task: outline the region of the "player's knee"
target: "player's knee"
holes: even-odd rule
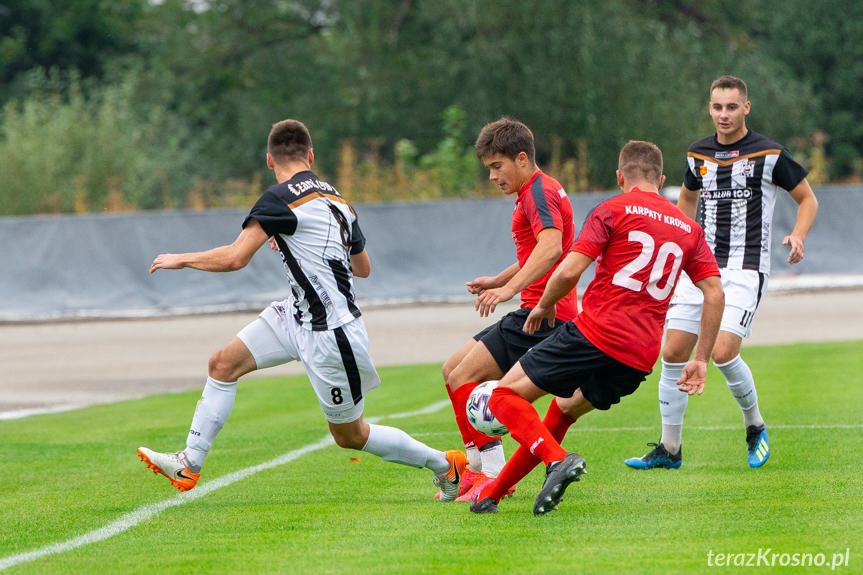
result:
[[[735,348],[717,346],[714,348],[712,357],[713,357],[714,364],[722,365],[732,361],[739,353],[739,349]]]
[[[365,445],[367,438],[363,438],[361,433],[350,430],[331,430],[331,433],[337,445],[340,447],[348,449],[362,450]]]
[[[662,356],[663,361],[667,363],[685,363],[689,361],[690,355],[686,350],[676,349],[667,349],[663,349]]]
[[[212,355],[209,360],[208,369],[209,376],[219,381],[235,381],[238,377],[236,374],[236,367],[229,359],[224,350],[219,350]]]
[[[442,375],[444,380],[446,384],[452,386],[453,373],[455,372],[460,363],[461,357],[457,357],[457,354],[449,357],[443,365],[442,370]]]
[[[674,341],[669,338],[662,350],[662,359],[667,363],[685,363],[689,361],[693,348],[685,343],[684,342]]]
[[[443,366],[442,369],[442,375],[443,379],[446,384],[449,384],[449,380],[452,369],[452,368],[447,361]]]

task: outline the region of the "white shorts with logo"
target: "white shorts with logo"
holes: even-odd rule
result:
[[[761,300],[767,285],[767,275],[754,270],[736,270],[720,268],[720,275],[725,297],[725,305],[719,331],[731,332],[743,338],[751,336],[751,327]],[[700,333],[700,324],[703,301],[703,293],[691,281],[685,273],[681,273],[679,281],[666,316],[666,328],[688,332],[696,335]]]
[[[362,415],[365,395],[381,383],[370,356],[367,331],[361,316],[333,330],[314,331],[301,327],[291,314],[293,307],[288,301],[274,303],[260,313],[258,318],[243,328],[237,335],[250,351],[260,369],[298,360],[302,362],[326,418],[331,423],[348,423],[356,420]]]

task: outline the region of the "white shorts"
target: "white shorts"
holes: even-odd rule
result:
[[[725,297],[725,306],[719,330],[736,334],[742,338],[750,337],[752,324],[767,284],[767,275],[754,270],[734,270],[721,268],[720,275]],[[703,293],[694,285],[686,274],[682,272],[666,317],[666,328],[683,331],[698,335],[700,331],[701,310],[703,303]]]
[[[331,423],[350,423],[362,416],[365,395],[381,383],[370,356],[367,332],[362,318],[357,318],[333,330],[323,331],[314,331],[301,327],[291,314],[293,307],[287,302],[275,302],[262,311],[257,319],[243,328],[237,335],[250,351],[260,369],[298,360],[302,362],[326,418]]]

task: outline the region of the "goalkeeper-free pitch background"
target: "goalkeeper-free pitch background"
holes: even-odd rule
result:
[[[692,400],[684,433],[684,467],[678,471],[635,472],[622,466],[622,458],[642,453],[659,436],[655,374],[631,397],[607,413],[591,412],[571,430],[563,446],[586,455],[589,475],[569,489],[559,511],[541,519],[531,516],[532,500],[543,479],[539,469],[525,479],[497,516],[473,516],[464,504],[435,504],[430,472],[384,463],[371,456],[338,449],[327,439],[326,426],[304,377],[282,374],[241,384],[234,413],[214,448],[197,489],[181,495],[137,461],[134,450],[140,444],[164,450],[181,448],[211,349],[234,334],[218,322],[234,321],[241,326],[252,316],[188,318],[182,322],[208,330],[196,339],[194,326],[178,342],[179,320],[0,327],[0,350],[7,370],[0,383],[5,411],[69,406],[76,401],[110,401],[93,407],[0,421],[0,568],[12,573],[435,573],[712,572],[719,555],[773,557],[773,566],[733,567],[734,572],[826,572],[863,573],[863,485],[858,468],[863,455],[863,339],[859,291],[791,295],[769,294],[756,323],[756,337],[745,353],[758,381],[762,410],[770,426],[774,455],[763,470],[747,469],[740,414],[716,370],[711,371],[705,396]],[[383,386],[368,397],[367,416],[398,426],[441,450],[460,444],[439,375],[440,361],[487,321],[444,306],[417,309],[367,311],[374,354],[420,365],[382,368]],[[22,362],[37,374],[59,369],[44,381],[23,378],[29,387],[15,388],[8,375],[23,372]],[[179,388],[193,389],[122,401],[116,399]],[[149,338],[153,326],[161,326],[163,351]],[[50,340],[49,334],[67,337],[68,350]],[[814,562],[808,567],[782,567],[783,561]],[[177,364],[198,363],[191,375]],[[103,373],[117,372],[115,389]],[[834,343],[800,343],[814,340],[850,340]]]

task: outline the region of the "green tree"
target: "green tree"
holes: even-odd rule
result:
[[[765,55],[771,60],[780,61],[811,90],[818,102],[811,110],[806,126],[810,132],[814,127],[827,133],[826,152],[832,159],[831,173],[835,177],[844,177],[855,173],[858,178],[863,177],[863,166],[859,165],[863,157],[863,41],[863,3],[838,0],[825,0],[816,4],[799,0],[790,0],[774,6],[768,17],[758,20],[765,27],[757,33]]]
[[[122,55],[132,53],[136,48],[135,26],[142,16],[147,5],[146,0],[126,0],[119,2],[108,0],[0,0],[0,103],[13,96],[25,96],[28,87],[24,81],[29,70],[41,68],[74,73],[80,78],[101,77],[114,60]]]

